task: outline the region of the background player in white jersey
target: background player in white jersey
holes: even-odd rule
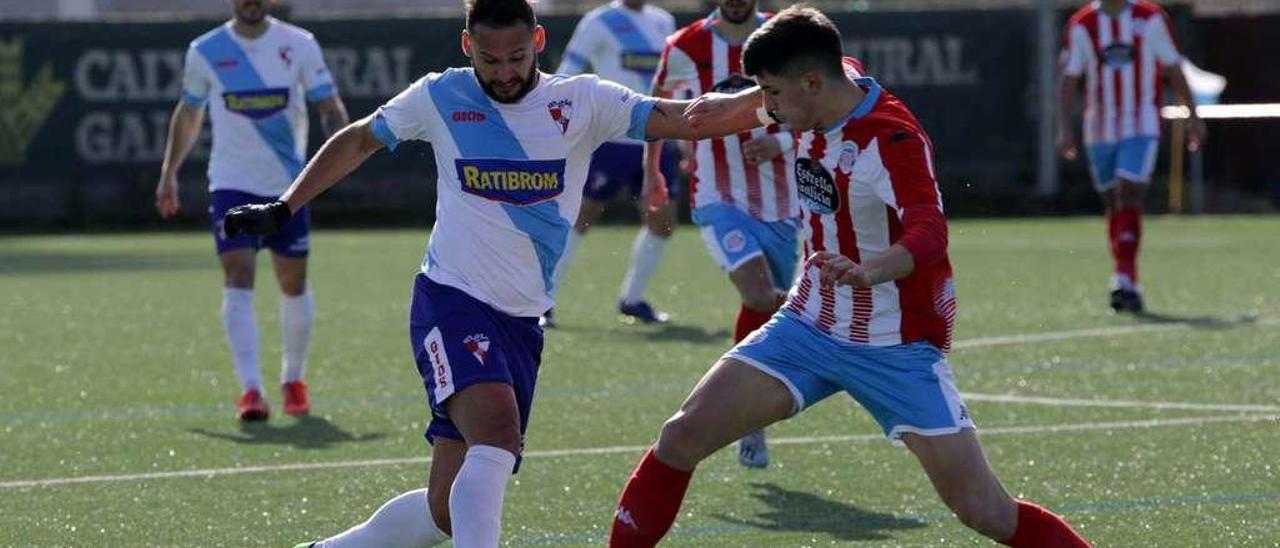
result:
[[[231,0],[233,19],[193,41],[187,53],[183,79],[183,95],[171,118],[161,178],[156,189],[156,206],[162,217],[171,217],[179,210],[178,171],[200,133],[206,106],[210,112],[213,140],[208,175],[215,246],[225,274],[222,322],[243,393],[236,406],[239,419],[246,421],[267,420],[270,408],[262,395],[258,345],[258,330],[253,305],[256,254],[263,246],[272,250],[273,266],[281,290],[280,319],[283,342],[281,385],[286,413],[297,415],[310,411],[303,376],[314,315],[314,300],[307,283],[309,216],[304,210],[282,231],[265,239],[250,235],[228,238],[222,230],[223,217],[230,208],[249,203],[263,203],[277,199],[303,167],[308,135],[307,102],[316,107],[326,135],[331,135],[349,122],[317,42],[309,32],[266,15],[270,0]]]
[[[714,261],[725,270],[742,299],[733,331],[735,344],[766,322],[778,308],[792,282],[798,257],[797,220],[800,212],[790,165],[795,158],[792,150],[794,141],[789,128],[774,124],[740,134],[694,143],[690,193],[692,216]],[[680,30],[668,40],[654,84],[654,96],[669,97],[685,90],[696,96],[711,92],[732,93],[756,85],[742,72],[741,55],[743,42],[768,16],[757,11],[756,0],[719,0],[715,13]],[[669,177],[661,171],[657,153],[663,144],[655,141],[646,145],[646,202],[660,202],[669,195],[664,189]],[[763,430],[744,437],[739,444],[739,464],[762,469],[770,460]]]
[[[586,13],[580,20],[568,44],[557,73],[567,75],[581,74],[589,68],[601,78],[619,83],[638,93],[648,93],[653,79],[665,39],[675,31],[674,17],[665,10],[641,0],[615,0]],[[580,238],[598,221],[607,203],[621,190],[626,190],[634,201],[640,196],[643,179],[643,142],[631,139],[621,139],[605,143],[594,153],[581,210],[566,247],[566,258],[556,275],[557,287],[565,277]],[[648,285],[664,253],[676,220],[674,206],[651,210],[643,205],[640,209],[644,223],[633,245],[629,267],[620,292],[619,310],[622,314],[646,323],[667,321],[667,315],[656,310],[643,298]],[[677,170],[678,154],[674,147],[668,147],[662,155],[663,169],[674,179]],[[550,310],[544,317],[543,326],[554,326]]]
[[[1078,155],[1079,142],[1071,118],[1083,81],[1086,94],[1083,129],[1086,153],[1095,188],[1103,197],[1114,270],[1111,286],[1110,306],[1116,311],[1142,312],[1144,307],[1138,279],[1137,258],[1141,237],[1143,202],[1154,169],[1161,124],[1162,82],[1167,79],[1181,103],[1191,107],[1187,148],[1197,150],[1205,136],[1204,126],[1195,109],[1193,99],[1181,68],[1182,57],[1177,48],[1169,18],[1162,8],[1144,0],[1104,0],[1091,2],[1072,15],[1066,27],[1060,110],[1060,148],[1064,158],[1073,159]]]
[[[569,77],[540,73],[535,60],[546,41],[527,0],[471,0],[461,45],[473,67],[428,74],[368,117],[346,127],[327,142],[279,202],[239,207],[229,212],[224,225],[229,233],[269,234],[285,226],[304,205],[383,148],[393,149],[405,139],[431,142],[439,175],[436,220],[420,272],[415,278],[409,326],[410,340],[432,413],[426,436],[433,446],[428,488],[407,492],[386,503],[369,520],[319,544],[323,546],[367,546],[420,547],[444,541],[451,530],[455,547],[496,547],[500,537],[501,509],[508,479],[519,464],[544,342],[537,318],[552,306],[553,273],[564,256],[565,242],[578,213],[592,152],[602,143],[622,137],[694,140],[748,129],[746,124],[711,123],[696,129],[682,114],[688,103],[652,99],[594,76]]]
[[[801,133],[794,168],[804,211],[806,249],[812,253],[782,312],[725,355],[696,386],[679,411],[664,424],[659,439],[633,472],[620,498],[608,544],[613,548],[653,547],[676,518],[694,468],[703,459],[741,435],[794,415],[837,392],[845,391],[872,414],[890,440],[909,447],[943,499],[964,524],[990,538],[1012,546],[1045,548],[1089,545],[1060,518],[1029,502],[1014,500],[999,482],[986,460],[943,353],[949,348],[955,308],[955,292],[947,250],[947,228],[933,168],[930,139],[905,105],[870,78],[849,78],[842,62],[842,38],[832,22],[815,9],[791,7],[771,19],[748,39],[742,59],[746,73],[757,78],[761,90],[748,93]],[[752,118],[751,112],[730,111],[718,117]]]

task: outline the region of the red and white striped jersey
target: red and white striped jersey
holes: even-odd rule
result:
[[[871,77],[854,80],[868,92],[864,101],[843,119],[826,130],[805,132],[799,137],[795,169],[798,191],[804,212],[802,220],[806,256],[817,251],[836,252],[862,264],[886,252],[893,244],[900,244],[913,256],[915,267],[910,276],[864,289],[841,285],[830,288],[819,285],[819,268],[808,264],[791,291],[784,309],[829,335],[845,342],[882,346],[927,341],[943,351],[950,351],[956,307],[955,289],[947,249],[947,227],[933,166],[931,141],[915,117],[900,100],[885,91]]]
[[[1158,136],[1160,132],[1159,108],[1162,104],[1161,68],[1179,64],[1182,58],[1175,43],[1169,18],[1161,7],[1143,0],[1129,0],[1118,15],[1113,16],[1102,9],[1100,2],[1095,1],[1077,11],[1070,19],[1066,27],[1063,72],[1069,76],[1085,76],[1086,86],[1083,133],[1085,143],[1112,143],[1138,136]]]
[[[801,213],[795,197],[795,178],[788,168],[794,159],[794,149],[768,163],[757,165],[747,163],[742,152],[742,145],[755,137],[789,131],[777,124],[734,135],[695,142],[691,168],[691,184],[690,199],[693,208],[719,203],[732,205],[746,212],[753,218],[770,222],[796,217]],[[742,45],[730,45],[714,28],[719,19],[717,12],[678,31],[667,40],[655,80],[656,88],[671,92],[686,90],[697,96],[710,92],[734,93],[756,85],[743,72],[741,63]],[[770,15],[757,13],[758,21],[763,22]]]

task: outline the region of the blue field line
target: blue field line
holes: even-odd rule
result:
[[[1223,495],[1203,495],[1148,498],[1123,501],[1103,501],[1055,506],[1049,509],[1056,513],[1065,514],[1100,513],[1206,505],[1231,505],[1264,502],[1280,501],[1280,493],[1246,493]],[[667,536],[684,537],[739,534],[768,531],[767,527],[754,527],[739,525],[709,525],[689,527],[674,527]],[[596,532],[537,536],[519,541],[515,545],[556,545],[582,543],[600,544],[607,540],[607,534]],[[894,519],[927,525],[955,519],[951,512],[927,515],[898,515]]]

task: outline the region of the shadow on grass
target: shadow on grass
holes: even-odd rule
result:
[[[1134,318],[1139,322],[1155,324],[1182,324],[1196,329],[1217,330],[1248,326],[1257,323],[1260,319],[1255,315],[1242,315],[1233,317],[1199,316],[1171,314],[1148,311],[1133,314]]]
[[[0,275],[15,275],[37,273],[46,273],[104,271],[206,270],[218,268],[210,246],[207,253],[151,254],[107,253],[64,253],[28,250],[14,251],[0,251]]]
[[[624,322],[619,322],[616,326],[608,324],[572,325],[561,325],[553,330],[559,330],[570,333],[589,333],[605,335],[612,337],[625,337],[657,341],[672,341],[696,343],[708,343],[726,341],[731,337],[727,329],[707,330],[700,327],[670,323],[654,325],[629,325]]]
[[[770,531],[824,534],[838,541],[879,540],[889,540],[893,538],[891,532],[926,527],[927,524],[915,519],[902,518],[889,514],[863,510],[853,505],[825,499],[811,493],[789,490],[772,483],[751,483],[753,497],[769,506],[768,510],[757,515],[755,519],[742,519],[721,514],[714,517],[729,523]]]
[[[286,426],[276,426],[266,422],[252,422],[240,423],[240,433],[215,432],[201,428],[189,428],[189,432],[218,440],[253,445],[290,445],[300,449],[325,449],[335,444],[344,443],[373,441],[386,436],[382,433],[354,434],[343,430],[326,419],[312,416],[302,416],[295,422]]]

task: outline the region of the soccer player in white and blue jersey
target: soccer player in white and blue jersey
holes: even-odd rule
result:
[[[603,79],[619,83],[637,93],[647,94],[650,90],[665,41],[675,30],[674,17],[665,10],[641,0],[614,0],[587,13],[580,19],[568,44],[557,73],[565,75],[578,75],[589,69]],[[563,280],[579,240],[599,220],[607,203],[621,190],[626,190],[633,201],[640,198],[644,178],[643,163],[644,145],[642,141],[625,137],[604,143],[593,155],[581,210],[567,244],[565,261],[556,274],[557,286]],[[655,310],[643,297],[663,255],[675,224],[674,200],[669,200],[662,208],[648,208],[642,201],[640,209],[644,222],[633,245],[630,263],[619,296],[619,311],[624,315],[646,323],[667,321],[667,315]],[[677,181],[678,149],[671,143],[661,151],[661,166],[668,181]],[[544,318],[544,326],[554,326],[549,312]]]
[[[327,136],[349,123],[318,43],[309,32],[266,15],[271,2],[262,0],[232,0],[233,19],[194,40],[188,49],[183,77],[183,96],[172,115],[161,178],[156,190],[156,206],[162,217],[172,217],[180,208],[177,173],[199,135],[206,107],[212,124],[213,140],[208,172],[215,247],[225,274],[222,320],[232,360],[243,391],[236,408],[242,421],[266,420],[270,411],[261,391],[257,325],[253,305],[256,253],[264,247],[272,250],[274,269],[283,294],[280,307],[283,347],[281,385],[286,413],[297,415],[309,412],[306,386],[302,381],[314,315],[314,299],[306,284],[309,218],[304,209],[280,232],[267,238],[245,235],[229,239],[222,231],[222,217],[233,206],[274,201],[303,169],[308,130],[307,103],[316,106]]]
[[[527,0],[470,0],[466,7],[466,26],[460,42],[473,67],[428,74],[366,118],[352,124],[329,140],[277,203],[243,206],[229,212],[224,225],[228,233],[271,234],[285,226],[306,203],[362,164],[372,153],[413,139],[432,143],[438,175],[436,220],[413,291],[409,326],[410,340],[433,417],[425,434],[433,446],[428,488],[407,492],[386,503],[367,521],[318,544],[325,547],[366,546],[419,547],[443,542],[451,533],[455,547],[497,547],[507,478],[515,471],[522,449],[544,342],[537,318],[552,306],[553,277],[579,209],[592,152],[602,143],[623,137],[695,140],[742,131],[750,127],[735,116],[694,126],[684,113],[688,103],[650,98],[594,76],[567,77],[539,72],[536,57],[547,40]],[[758,98],[724,100],[749,115],[761,103]]]

